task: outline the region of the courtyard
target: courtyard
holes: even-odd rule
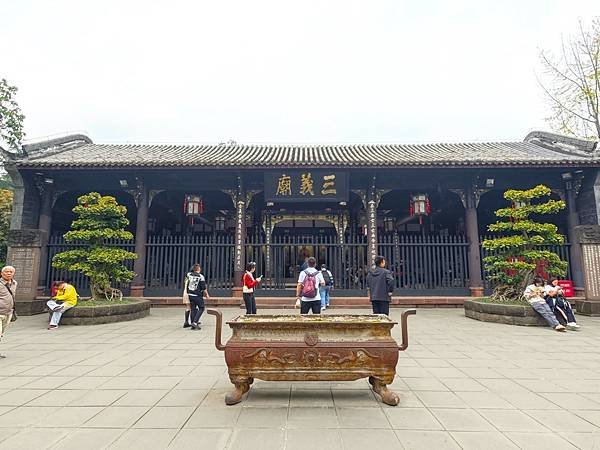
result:
[[[205,314],[201,332],[181,328],[183,313],[181,309],[153,309],[149,317],[132,322],[84,327],[64,326],[55,331],[46,331],[46,315],[22,317],[10,327],[0,347],[7,358],[0,360],[0,448],[12,449],[189,448],[216,449],[401,449],[600,448],[600,318],[578,317],[583,331],[558,334],[547,328],[529,328],[479,322],[465,318],[462,309],[420,309],[409,321],[410,348],[401,354],[393,387],[402,397],[399,407],[383,405],[370,389],[366,380],[340,383],[293,383],[256,381],[246,399],[236,406],[224,406],[224,394],[231,387],[222,353],[214,348],[215,319]],[[242,313],[240,309],[222,309],[226,319]],[[392,310],[392,318],[399,320],[401,309]],[[399,327],[394,328],[395,340],[400,341]],[[281,313],[281,310],[263,310],[259,313]],[[367,310],[346,310],[350,313],[361,313]]]

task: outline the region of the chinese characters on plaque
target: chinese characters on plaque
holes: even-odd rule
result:
[[[300,202],[314,199],[326,201],[347,201],[348,193],[348,181],[346,173],[320,170],[306,170],[302,171],[291,171],[265,174],[265,182],[266,200],[276,202],[290,202],[288,201]]]

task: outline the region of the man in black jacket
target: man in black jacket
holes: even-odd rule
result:
[[[374,260],[375,267],[368,272],[367,279],[367,284],[370,300],[371,301],[374,314],[382,314],[389,315],[389,307],[394,286],[394,279],[392,274],[389,270],[385,269],[386,261],[383,256],[377,256]]]
[[[194,264],[191,271],[187,274],[186,286],[191,308],[190,317],[192,330],[199,330],[200,328],[199,321],[201,316],[205,309],[204,298],[209,298],[205,277],[201,273],[201,268],[199,264]]]

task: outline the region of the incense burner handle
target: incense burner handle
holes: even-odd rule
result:
[[[408,346],[408,326],[407,321],[409,315],[416,315],[416,309],[412,308],[413,309],[408,309],[402,312],[401,317],[402,344],[398,347],[399,351],[405,351]]]
[[[207,309],[206,313],[216,316],[216,322],[215,341],[215,345],[217,349],[221,351],[225,350],[225,346],[222,343],[221,337],[222,331],[222,313],[215,309]]]

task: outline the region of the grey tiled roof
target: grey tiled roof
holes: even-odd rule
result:
[[[594,150],[596,144],[570,139],[557,143],[555,135],[541,133],[527,138],[527,142],[453,143],[425,144],[292,144],[250,145],[230,144],[208,145],[94,144],[80,136],[76,139],[25,146],[26,155],[17,161],[17,165],[23,167],[247,167],[339,166],[346,167],[363,167],[466,166],[499,165],[506,166],[537,165],[555,166],[566,165],[600,165],[600,154]]]

